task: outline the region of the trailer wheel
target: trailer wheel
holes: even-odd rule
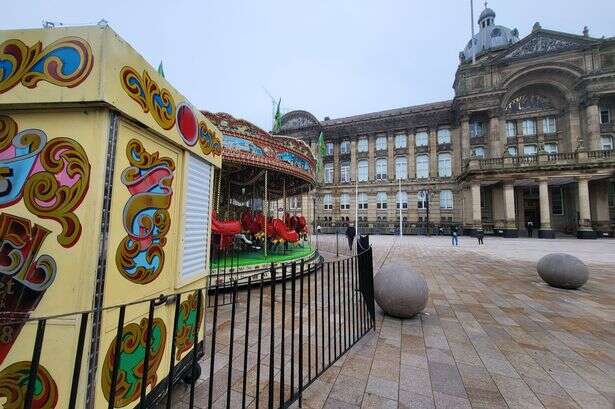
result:
[[[183,374],[181,379],[184,383],[188,384],[192,384],[192,383],[197,381],[201,375],[202,371],[201,367],[198,363],[192,370],[189,369]]]

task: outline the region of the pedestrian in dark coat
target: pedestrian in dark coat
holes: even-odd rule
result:
[[[353,223],[349,224],[346,230],[345,234],[348,240],[349,249],[352,251],[354,239],[356,234],[356,230],[353,224],[351,224]]]
[[[477,229],[476,235],[478,242],[479,246],[480,245],[484,244],[483,240],[484,238],[484,233],[482,229],[478,230]]]

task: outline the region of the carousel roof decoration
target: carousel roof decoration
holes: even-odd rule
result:
[[[223,133],[223,148],[222,152],[223,168],[235,175],[232,179],[234,184],[242,184],[244,180],[255,177],[254,167],[259,171],[265,169],[287,175],[285,185],[286,193],[290,195],[307,190],[315,184],[315,165],[316,161],[308,145],[299,139],[280,135],[273,135],[246,120],[236,118],[227,113],[214,113],[206,111],[200,111]],[[275,183],[283,178],[271,178],[269,191],[275,196],[283,194],[281,182]]]

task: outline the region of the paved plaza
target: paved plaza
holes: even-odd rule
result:
[[[389,260],[406,261],[425,276],[431,295],[425,313],[413,319],[402,320],[385,317],[377,307],[377,330],[367,336],[330,369],[330,373],[306,391],[303,406],[313,408],[536,408],[613,408],[615,400],[615,240],[582,241],[574,239],[551,240],[486,238],[485,245],[479,247],[475,239],[462,237],[460,247],[453,248],[448,237],[405,237],[377,236],[370,239],[376,253],[374,259],[376,270]],[[581,290],[569,291],[548,287],[537,277],[535,266],[537,259],[550,252],[566,252],[576,255],[589,265],[591,278]],[[332,248],[333,237],[320,237],[324,248]]]
[[[473,238],[461,237],[459,247],[451,247],[450,237],[416,237],[372,236],[375,273],[384,264],[392,260],[407,262],[426,277],[430,291],[429,303],[424,313],[412,319],[402,320],[386,317],[377,306],[375,331],[371,331],[328,369],[304,392],[302,406],[315,409],[326,408],[481,408],[486,409],[509,408],[614,408],[615,397],[615,240],[582,241],[574,239],[551,240],[486,238],[482,247]],[[559,251],[575,254],[589,265],[591,277],[581,290],[562,290],[549,287],[540,280],[535,271],[536,261],[545,254]],[[229,327],[229,310],[220,309],[212,407],[225,407],[229,338],[222,329]],[[246,333],[242,319],[245,303],[239,302],[238,315],[232,380],[231,407],[241,407],[242,375],[241,352]],[[247,367],[247,407],[255,408],[256,375],[256,337],[250,337]],[[207,408],[209,360],[201,361],[203,373],[196,386],[195,408]],[[276,403],[278,398],[280,363],[279,313],[280,291],[276,295],[276,329],[274,373]],[[261,395],[260,407],[266,407],[269,355],[263,350],[261,379],[258,385]],[[335,235],[319,236],[319,248],[327,261],[336,259]],[[175,390],[174,408],[188,408],[188,387],[179,383]],[[289,332],[287,323],[286,370],[285,379],[288,386]],[[339,242],[340,259],[348,251]],[[253,317],[248,333],[257,333]],[[266,291],[264,302],[265,310],[271,305]],[[264,337],[263,342],[267,346],[270,338]],[[262,326],[270,328],[267,318]]]

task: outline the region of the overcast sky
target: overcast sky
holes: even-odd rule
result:
[[[92,24],[103,18],[156,68],[162,59],[167,79],[194,104],[202,109],[227,112],[249,120],[266,129],[271,128],[271,100],[267,93],[282,98],[282,110],[306,109],[321,119],[352,115],[453,98],[452,85],[460,51],[470,38],[469,0],[285,0],[151,1],[145,2],[133,0],[71,1],[3,1],[0,29],[40,27],[43,20],[72,24]],[[580,34],[584,25],[588,25],[592,36],[615,36],[615,0],[492,0],[488,5],[496,11],[496,24],[518,28],[522,37],[529,33],[536,20],[545,28]],[[475,0],[475,21],[484,7],[483,2]]]

